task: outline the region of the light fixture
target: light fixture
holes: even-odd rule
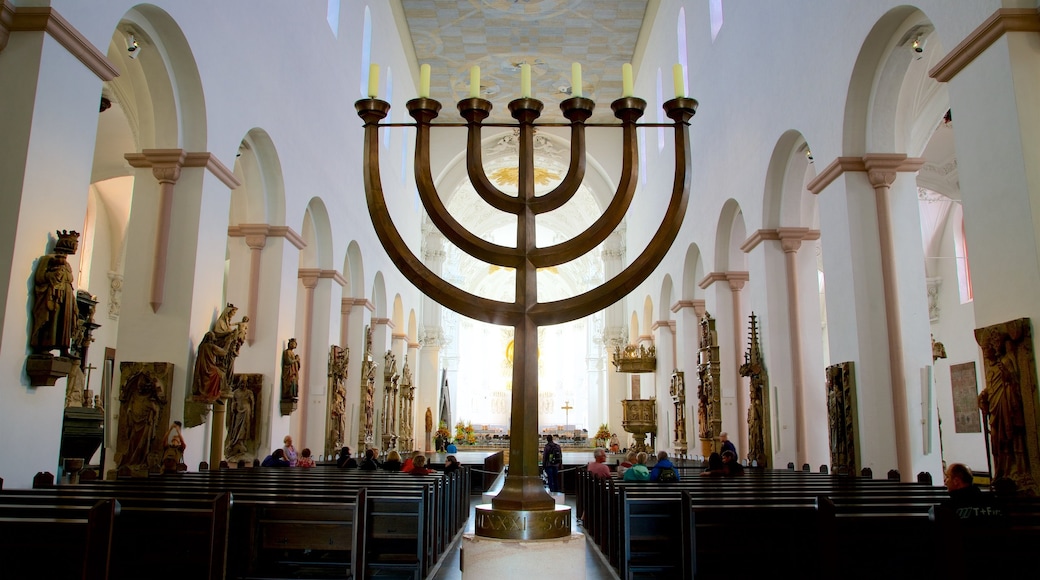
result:
[[[128,33],[126,40],[126,48],[129,59],[136,59],[140,53],[140,46],[133,33]]]
[[[811,149],[807,148],[806,147],[805,154],[805,155],[807,159],[811,164],[814,160],[814,158],[812,154]]]
[[[923,35],[919,35],[915,37],[911,44],[911,46],[915,53],[923,53],[926,41]]]

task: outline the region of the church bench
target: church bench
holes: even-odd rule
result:
[[[353,551],[343,546],[348,533],[355,534],[355,530],[340,529],[334,537],[329,531],[339,522],[350,521],[354,509],[353,494],[367,488],[378,496],[389,495],[408,499],[423,510],[422,519],[427,523],[414,540],[420,544],[421,573],[428,571],[447,547],[468,513],[468,489],[464,484],[467,471],[449,477],[442,474],[423,476],[395,473],[346,472],[333,468],[322,475],[319,470],[233,470],[154,477],[141,480],[123,479],[116,482],[91,483],[85,487],[100,487],[125,493],[132,489],[137,493],[185,493],[185,489],[232,490],[235,498],[232,526],[235,531],[231,554],[246,554],[231,560],[257,564],[248,570],[231,565],[231,576],[254,574],[261,568],[278,564],[283,568],[304,552],[319,553],[323,561],[333,560],[346,568]],[[325,531],[299,535],[290,541],[289,533],[311,520]],[[378,512],[373,518],[377,525],[384,514]],[[371,538],[361,537],[362,546]],[[329,549],[330,544],[344,550]],[[331,523],[322,524],[322,517]],[[322,514],[323,505],[329,508]]]
[[[112,499],[99,500],[89,505],[33,501],[21,502],[18,498],[4,497],[0,499],[0,557],[3,561],[4,577],[14,580],[45,577],[102,580],[109,578],[112,548],[112,533],[114,521],[119,511],[119,503]]]
[[[940,542],[944,549],[937,562],[937,567],[945,577],[954,580],[983,577],[1014,577],[1035,566],[1035,552],[1040,543],[1040,498],[989,498],[976,510],[971,511],[967,519],[961,519],[956,511],[946,506],[937,506],[930,515],[938,530]],[[993,510],[999,510],[998,516]]]

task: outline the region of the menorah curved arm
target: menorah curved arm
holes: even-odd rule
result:
[[[421,262],[411,251],[398,232],[389,213],[382,188],[379,170],[378,121],[384,117],[389,109],[389,103],[374,99],[363,99],[356,102],[355,106],[365,123],[363,155],[364,181],[367,203],[376,234],[388,255],[406,278],[425,294],[442,305],[465,316],[492,324],[515,326],[522,320],[523,311],[518,304],[492,300],[469,293],[445,281]]]
[[[594,104],[592,100],[580,97],[574,97],[564,101],[559,105],[566,118],[571,121],[571,132],[570,155],[567,174],[560,184],[550,192],[536,198],[528,204],[534,214],[546,213],[559,208],[571,200],[584,179],[586,168],[586,143],[584,122],[590,117],[594,109]]]
[[[518,248],[494,244],[472,234],[453,217],[444,205],[436,189],[430,167],[430,121],[437,116],[440,106],[436,100],[424,98],[410,100],[407,104],[410,115],[417,120],[417,130],[414,160],[414,170],[417,188],[423,205],[431,220],[447,239],[466,253],[478,259],[498,266],[517,268],[522,258],[522,251]]]
[[[636,135],[636,122],[642,115],[645,108],[645,101],[630,97],[617,100],[612,105],[616,115],[623,123],[623,171],[617,189],[610,203],[597,220],[577,236],[559,244],[538,248],[529,253],[529,258],[536,267],[541,268],[550,267],[569,262],[589,252],[605,240],[616,228],[627,213],[633,199],[638,179],[638,147]]]
[[[697,101],[689,98],[678,98],[666,102],[664,106],[669,117],[676,121],[675,142],[675,174],[672,194],[662,222],[645,251],[620,273],[602,285],[585,293],[562,300],[536,304],[528,310],[528,316],[537,326],[550,325],[572,321],[590,315],[607,307],[636,288],[654,271],[668,251],[682,226],[689,197],[690,177],[690,162],[688,122],[696,111]]]
[[[460,101],[457,105],[460,113],[468,122],[467,135],[467,173],[476,192],[484,201],[496,209],[507,213],[518,215],[524,208],[523,203],[518,197],[504,194],[489,181],[484,169],[482,159],[481,123],[490,113],[492,109],[492,102],[478,98],[468,98]]]

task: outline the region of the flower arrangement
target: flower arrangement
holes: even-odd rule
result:
[[[456,442],[461,442],[466,440],[466,428],[464,423],[461,420],[456,423],[455,428],[455,437]]]
[[[465,439],[466,443],[472,445],[476,443],[476,437],[472,423],[467,423],[465,427]]]
[[[438,438],[444,438],[446,439],[451,437],[451,432],[448,430],[446,422],[441,421],[435,435]]]
[[[611,434],[608,424],[605,423],[600,425],[598,430],[595,435],[594,438],[598,440],[606,440],[610,438]]]

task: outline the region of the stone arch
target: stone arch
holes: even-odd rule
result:
[[[731,197],[723,205],[717,227],[715,249],[715,271],[742,271],[747,269],[746,256],[740,247],[747,238],[747,231],[742,212],[738,202]]]
[[[207,135],[205,98],[196,60],[187,40],[177,23],[165,10],[150,4],[139,4],[126,12],[113,35],[108,54],[125,74],[110,82],[124,98],[120,99],[125,107],[132,106],[137,128],[136,135],[138,148],[180,148],[190,151],[207,151]],[[132,33],[141,46],[140,55],[134,61],[126,57],[125,37]]]
[[[364,297],[364,268],[363,255],[359,245],[356,240],[352,240],[348,245],[346,255],[344,261],[344,276],[348,282],[347,286],[344,290],[344,296],[352,296],[356,298]]]
[[[332,239],[331,221],[326,207],[322,199],[314,196],[310,201],[305,212],[301,229],[301,235],[307,245],[301,251],[300,268],[314,268],[329,269],[333,268],[332,255],[333,244]]]
[[[688,300],[703,299],[704,291],[698,284],[705,276],[703,260],[699,246],[695,243],[691,243],[687,248],[683,266],[682,279],[682,296],[684,300]]]
[[[642,314],[642,323],[640,327],[640,336],[652,336],[651,326],[654,320],[654,312],[653,301],[649,294],[644,297],[644,300]]]
[[[248,223],[256,223],[277,226],[285,225],[285,191],[280,159],[276,148],[269,134],[261,128],[254,127],[243,138],[239,147],[234,169],[235,175],[243,185],[232,191],[229,225]]]
[[[374,277],[370,299],[375,309],[372,316],[379,318],[387,318],[387,296],[385,282],[383,275],[381,271],[377,271]]]
[[[400,293],[395,294],[393,301],[391,320],[394,326],[394,328],[399,334],[404,328],[404,312],[403,301]]]

